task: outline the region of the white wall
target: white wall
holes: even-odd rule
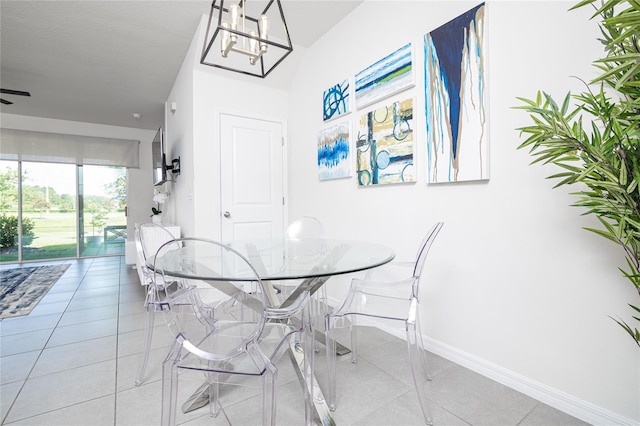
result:
[[[165,143],[171,159],[180,157],[181,167],[180,174],[175,177],[175,182],[165,184],[165,190],[171,194],[166,203],[165,210],[167,214],[163,219],[163,225],[181,224],[181,235],[193,235],[193,230],[195,225],[193,197],[188,195],[193,194],[194,176],[193,134],[194,128],[194,95],[193,62],[195,53],[198,49],[195,40],[198,36],[194,36],[194,40],[189,48],[165,106]],[[175,112],[171,112],[171,103],[175,103],[176,108]]]
[[[203,16],[201,23],[167,103],[177,99],[178,111],[172,116],[168,114],[167,122],[169,149],[175,157],[180,154],[183,170],[173,186],[172,197],[177,201],[175,223],[180,225],[183,236],[192,235],[213,238],[220,238],[220,211],[219,200],[220,178],[220,145],[219,118],[221,113],[234,114],[286,122],[288,115],[288,92],[271,87],[268,81],[200,65],[199,60],[208,16]],[[190,89],[188,94],[183,92]]]
[[[478,3],[454,1],[428,2],[366,1],[310,48],[290,88],[289,196],[291,218],[309,214],[321,218],[328,235],[381,242],[395,248],[400,259],[412,259],[423,234],[435,220],[446,222],[432,250],[421,313],[430,348],[586,420],[601,424],[640,422],[640,351],[627,334],[609,316],[618,317],[633,323],[627,303],[640,304],[634,288],[616,269],[625,264],[621,249],[581,228],[598,224],[594,218],[581,216],[582,211],[569,205],[576,200],[569,193],[573,188],[552,189],[553,182],[544,178],[555,171],[552,167],[531,166],[529,153],[515,149],[522,142],[516,129],[529,123],[526,114],[511,108],[518,104],[516,96],[533,97],[540,88],[558,97],[583,88],[573,75],[588,80],[595,75],[590,62],[602,56],[596,23],[589,21],[591,9],[566,12],[574,2],[554,1],[488,2],[487,9],[490,121],[490,181],[427,186],[423,78],[423,35]],[[414,43],[418,65],[416,87],[400,96],[415,95],[418,183],[374,188],[358,188],[355,178],[318,182],[316,162],[316,138],[321,127],[321,96],[324,89],[352,75],[409,41]],[[329,281],[329,295],[336,300],[343,294],[349,277]],[[357,111],[348,116],[353,126],[359,115]]]
[[[153,205],[153,183],[151,151],[151,143],[155,134],[155,130],[148,130],[69,121],[16,115],[12,114],[0,114],[0,124],[4,128],[77,135],[135,140],[140,140],[139,165],[139,169],[128,169],[127,178],[127,226],[130,231],[128,235],[128,240],[133,241],[133,227],[136,222],[147,222]]]

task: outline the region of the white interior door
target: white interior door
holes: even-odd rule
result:
[[[276,238],[283,236],[284,218],[283,123],[231,115],[221,114],[220,124],[221,138],[221,231],[222,241],[262,238]]]

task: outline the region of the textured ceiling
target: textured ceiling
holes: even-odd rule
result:
[[[5,89],[29,91],[32,97],[1,95],[15,104],[0,106],[3,113],[148,129],[155,129],[163,121],[163,107],[202,16],[209,13],[211,2],[182,0],[164,1],[92,1],[34,1],[0,0],[0,86]],[[294,65],[285,66],[287,60],[294,64],[302,49],[311,45],[362,1],[330,1],[282,0],[283,7],[294,48],[294,53],[263,82],[278,87],[288,84]],[[134,112],[142,115],[141,119],[132,118]],[[229,77],[236,74],[226,72]]]

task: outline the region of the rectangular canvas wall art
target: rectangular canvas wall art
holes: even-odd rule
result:
[[[319,180],[325,180],[342,178],[351,176],[351,165],[350,142],[349,122],[338,123],[320,131],[318,135],[318,143],[317,148],[318,156]]]
[[[361,108],[387,97],[414,86],[413,57],[413,51],[412,44],[409,43],[404,46],[359,72],[355,75],[355,100],[357,108]]]
[[[393,102],[362,115],[359,121],[359,127],[356,145],[356,158],[358,182],[359,186],[415,182],[414,155],[414,134],[413,130],[414,122],[413,116],[414,102],[413,97],[399,101]]]
[[[425,35],[424,39],[426,136],[428,164],[428,183],[456,182],[489,179],[488,161],[488,139],[485,36],[485,3],[481,4]]]
[[[327,89],[323,93],[323,121],[327,121],[344,115],[350,113],[350,89],[349,80],[344,80],[342,83],[336,84]]]

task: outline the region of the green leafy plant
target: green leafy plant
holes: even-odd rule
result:
[[[0,247],[6,247],[4,248],[13,247],[16,243],[16,239],[18,235],[18,216],[10,216],[2,214],[0,217]],[[24,216],[22,223],[22,231],[23,241],[32,241],[34,234],[33,229],[35,224],[32,219]]]
[[[579,184],[580,189],[573,193],[578,199],[573,205],[586,209],[585,214],[595,214],[603,227],[586,229],[612,241],[624,248],[628,268],[620,270],[640,294],[640,52],[640,3],[636,0],[584,0],[573,6],[572,10],[592,4],[596,11],[592,18],[599,17],[601,33],[606,56],[593,63],[602,73],[587,84],[585,92],[575,95],[569,94],[558,104],[548,93],[538,92],[536,99],[517,98],[525,104],[517,107],[528,112],[534,124],[518,129],[527,138],[518,148],[528,147],[534,159],[532,163],[551,163],[561,167],[561,171],[547,178],[560,179],[556,186]],[[614,318],[635,341],[640,348],[640,331],[636,327]],[[630,304],[635,319],[640,322],[640,308]]]

